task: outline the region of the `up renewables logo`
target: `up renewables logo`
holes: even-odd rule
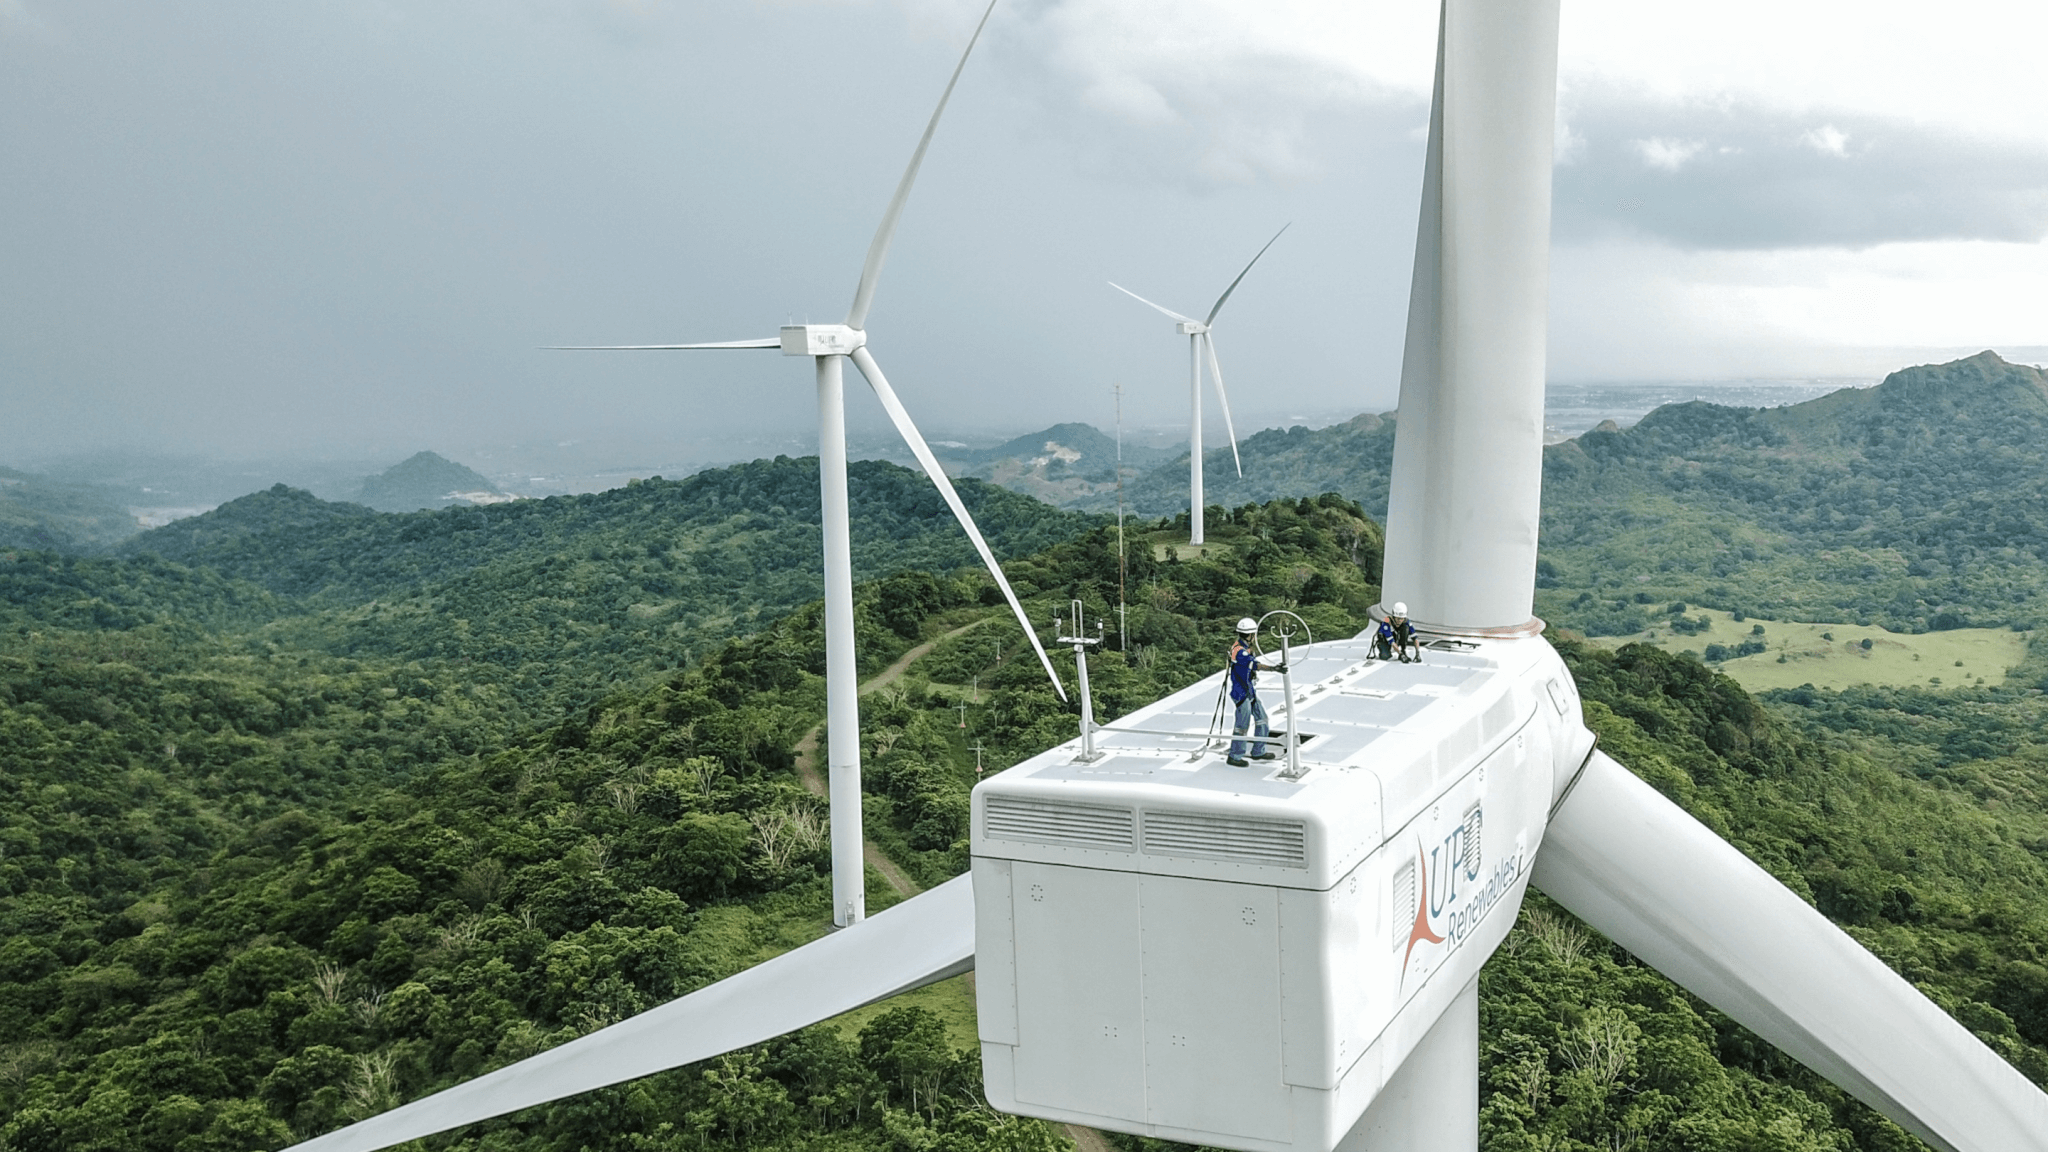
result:
[[[1412,966],[1426,968],[1459,948],[1520,876],[1525,856],[1519,849],[1488,871],[1483,856],[1483,805],[1475,802],[1464,811],[1463,818],[1427,847],[1418,835],[1415,859],[1403,863],[1393,874],[1391,898],[1394,949],[1403,952],[1402,983]],[[1439,948],[1434,957],[1427,950],[1419,966],[1415,955],[1418,947]]]

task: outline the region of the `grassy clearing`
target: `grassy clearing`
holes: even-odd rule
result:
[[[1192,545],[1183,537],[1161,540],[1155,536],[1149,546],[1155,561],[1165,562],[1174,556],[1183,561],[1204,560],[1214,557],[1227,559],[1231,553],[1231,547],[1228,541],[1210,541],[1200,545]],[[1135,546],[1137,533],[1133,533]]]
[[[1590,642],[1611,648],[1639,641],[1670,651],[1704,653],[1711,643],[1731,648],[1753,637],[1767,645],[1764,652],[1723,661],[1716,666],[1752,692],[1809,685],[1835,690],[1856,685],[1947,687],[2000,684],[2025,655],[2028,634],[2004,629],[1964,629],[1916,634],[1893,633],[1874,626],[1756,620],[1735,621],[1728,613],[1694,606],[1683,615],[1692,622],[1707,618],[1708,628],[1691,636],[1673,631],[1666,622],[1633,636],[1595,638]]]
[[[856,1039],[860,1030],[877,1015],[892,1008],[914,1006],[933,1012],[944,1022],[950,1044],[956,1048],[977,1050],[979,1045],[973,980],[974,974],[969,972],[871,1004],[835,1018],[829,1022],[847,1039]]]

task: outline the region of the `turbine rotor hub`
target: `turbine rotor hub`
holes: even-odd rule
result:
[[[785,325],[780,329],[781,349],[785,356],[810,356],[847,355],[866,344],[864,331],[842,324],[808,325]]]

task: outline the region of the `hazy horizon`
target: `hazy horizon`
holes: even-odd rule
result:
[[[815,454],[815,433],[748,439],[579,438],[492,442],[401,440],[382,447],[340,446],[309,454],[168,452],[132,445],[0,460],[0,464],[65,483],[82,483],[123,490],[132,508],[150,526],[203,511],[235,497],[283,483],[331,500],[351,500],[364,480],[424,450],[479,471],[505,492],[531,496],[596,492],[655,475],[675,479],[698,471],[781,455],[804,456]],[[1874,386],[1875,377],[1784,380],[1665,381],[1551,385],[1546,402],[1546,431],[1549,442],[1571,438],[1611,418],[1626,428],[1658,405],[1695,399],[1746,407],[1768,407],[1801,402],[1842,388]],[[1056,419],[1033,425],[931,430],[930,439],[939,448],[984,449],[1061,424],[1090,421]],[[874,428],[849,435],[851,459],[883,459],[911,467],[915,463],[891,429]],[[1185,453],[1186,426],[1124,426],[1126,444]],[[1270,427],[1328,427],[1363,413],[1334,409],[1292,414],[1283,422],[1239,425],[1242,440]],[[1114,423],[1094,426],[1105,435],[1115,435]],[[1204,443],[1213,452],[1225,442],[1212,438]],[[1133,476],[1150,469],[1134,466]]]

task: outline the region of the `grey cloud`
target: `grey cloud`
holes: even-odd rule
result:
[[[1866,246],[1895,241],[1974,240],[2033,242],[2048,236],[2048,147],[1978,139],[1919,125],[1855,115],[1816,113],[1796,116],[1734,103],[1674,106],[1603,92],[1566,99],[1567,140],[1556,175],[1555,225],[1560,240],[1656,238],[1688,248],[1741,249]]]
[[[816,426],[807,370],[778,356],[612,357],[535,351],[537,344],[737,339],[769,334],[780,321],[842,317],[867,241],[960,45],[961,20],[903,21],[886,2],[757,5],[333,0],[286,6],[239,0],[176,8],[130,0],[27,1],[48,34],[0,37],[0,365],[0,463],[108,444],[245,454],[438,450],[474,462],[505,441],[672,442],[658,461],[754,455],[766,436],[802,442]],[[1119,383],[1133,425],[1184,421],[1184,342],[1132,312],[1103,282],[1114,277],[1190,307],[1212,295],[1280,222],[1296,228],[1234,300],[1223,347],[1240,424],[1256,427],[1305,411],[1389,406],[1396,377],[1421,147],[1353,106],[1326,100],[1291,144],[1316,173],[1277,181],[1262,160],[1252,81],[1206,103],[1184,84],[1182,122],[1133,163],[1139,129],[1123,123],[1082,139],[1080,106],[1043,93],[1027,19],[1003,9],[951,105],[894,248],[876,309],[877,354],[928,434],[1110,418]],[[1205,181],[1181,174],[1202,142],[1254,162]],[[856,433],[894,434],[858,388],[849,414]],[[1217,105],[1241,104],[1229,132],[1211,120]],[[1341,329],[1346,340],[1301,340],[1299,332]]]

